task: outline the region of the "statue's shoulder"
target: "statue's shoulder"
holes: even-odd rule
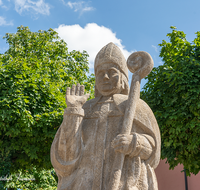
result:
[[[124,113],[127,105],[128,98],[128,95],[116,94],[113,97],[114,101],[118,108],[119,107]],[[151,109],[146,102],[141,99],[140,98],[137,102],[137,108],[138,112],[140,110],[142,110],[149,113],[150,112],[152,112]]]
[[[149,106],[144,100],[140,99],[139,100],[137,104],[137,111],[140,115],[141,114],[145,113],[148,117],[154,119],[152,120],[156,120],[153,112]]]
[[[85,103],[82,108],[85,110],[91,109],[95,104],[99,101],[100,97],[96,97],[96,98],[90,100]]]
[[[114,96],[113,94],[113,99],[116,106],[124,115],[127,106],[128,96],[126,95],[119,94],[115,94]],[[149,115],[149,114],[153,117],[154,114],[153,113],[151,109],[147,104],[146,102],[141,99],[139,99],[137,103],[137,105],[136,114],[145,115],[143,114]],[[83,105],[83,109],[87,112],[87,111],[91,111],[93,107],[94,107],[101,97],[97,97],[88,101]]]

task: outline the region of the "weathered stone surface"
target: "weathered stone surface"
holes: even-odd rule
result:
[[[137,52],[129,57],[128,61],[129,66],[134,71],[131,88],[129,94],[128,79],[128,71],[125,59],[118,47],[110,43],[101,49],[95,60],[95,73],[96,79],[95,94],[95,98],[86,102],[88,95],[84,95],[84,86],[77,85],[73,85],[71,89],[67,87],[66,99],[67,107],[64,114],[62,123],[56,134],[51,147],[51,161],[59,178],[58,187],[59,190],[157,190],[157,182],[154,170],[158,165],[160,158],[160,134],[157,122],[152,111],[146,103],[139,98],[140,79],[149,73],[153,63],[149,54],[145,52]],[[150,62],[145,67],[146,62]],[[139,69],[143,67],[143,71]]]

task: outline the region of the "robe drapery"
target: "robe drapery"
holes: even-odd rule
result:
[[[111,143],[116,136],[120,134],[128,96],[117,94],[106,101],[101,101],[101,97],[90,100],[83,105],[83,109],[73,108],[66,108],[65,111],[63,121],[55,136],[54,140],[51,147],[51,162],[58,176],[58,190],[109,190],[108,186],[115,156],[115,152],[111,145]],[[136,139],[130,154],[125,156],[121,177],[118,189],[121,190],[157,190],[157,186],[156,177],[154,171],[158,164],[160,159],[160,131],[153,113],[147,104],[143,100],[139,99],[137,103],[137,107],[131,133],[135,135]]]

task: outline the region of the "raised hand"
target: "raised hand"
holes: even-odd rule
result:
[[[85,102],[86,102],[90,95],[88,94],[84,95],[84,85],[79,86],[81,85],[78,82],[77,86],[73,84],[72,87],[73,88],[67,87],[66,96],[66,103],[68,107],[75,107],[79,108],[82,107]]]

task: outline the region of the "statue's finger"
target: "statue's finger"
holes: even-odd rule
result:
[[[115,148],[121,146],[126,146],[124,145],[128,144],[128,142],[124,140],[122,141],[119,140],[113,144],[113,148]]]
[[[67,87],[66,94],[66,95],[70,95],[70,87]]]
[[[118,146],[120,147],[115,148],[115,152],[121,152],[122,154],[123,150],[123,146]]]
[[[127,141],[127,138],[122,136],[123,137],[119,138],[119,140],[120,142],[125,141]]]
[[[75,88],[76,88],[75,84],[73,84],[71,90],[71,95],[75,95]]]
[[[86,101],[90,96],[90,94],[86,94],[85,97],[86,95]]]
[[[115,139],[120,139],[122,136],[122,134],[120,134],[116,136]]]
[[[119,142],[119,140],[115,138],[111,143],[112,148],[114,148],[118,146]]]
[[[83,94],[83,98],[84,102],[86,102],[90,95],[89,94],[85,94],[84,96]]]
[[[126,137],[125,136],[127,135],[125,134],[119,134],[119,136],[118,134],[116,138]]]
[[[112,148],[116,149],[118,147],[122,145],[118,142],[117,143],[113,143],[112,146]]]
[[[76,87],[76,93],[74,93],[78,96],[79,96],[80,88],[80,84],[78,83]]]
[[[85,87],[86,86],[82,85],[80,87],[80,96],[83,96],[84,94]]]

